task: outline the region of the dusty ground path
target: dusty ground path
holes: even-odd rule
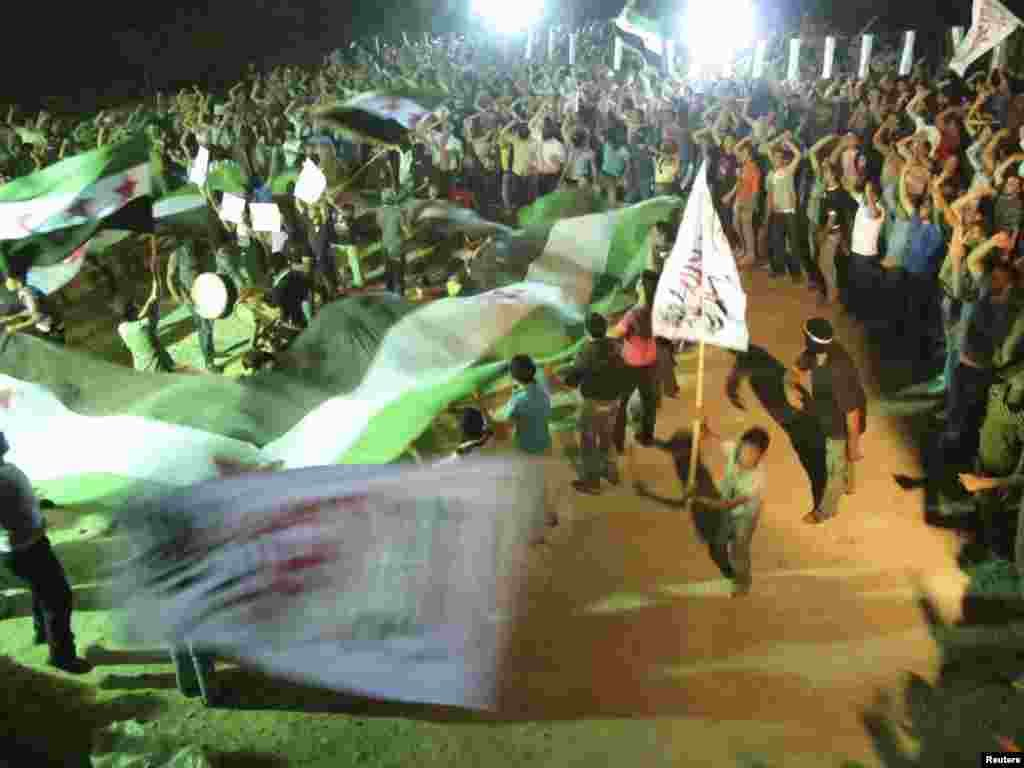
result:
[[[745,382],[738,390],[747,410],[738,410],[725,395],[734,355],[708,348],[705,390],[706,414],[724,436],[758,424],[770,430],[767,503],[753,545],[754,589],[746,599],[730,599],[730,584],[712,561],[696,521],[686,512],[635,494],[631,483],[640,479],[657,495],[676,498],[681,490],[671,455],[655,448],[634,448],[623,485],[595,498],[566,491],[563,524],[534,557],[528,619],[516,635],[504,715],[495,720],[450,711],[368,702],[292,686],[233,668],[221,674],[239,708],[206,710],[176,694],[171,667],[158,659],[96,670],[84,680],[91,690],[55,697],[60,707],[85,695],[92,722],[138,717],[150,720],[154,731],[238,754],[230,765],[361,766],[552,766],[690,765],[841,766],[847,757],[878,765],[861,716],[880,690],[903,691],[908,672],[934,681],[942,659],[914,598],[916,585],[923,582],[939,595],[950,618],[956,618],[965,581],[955,567],[956,537],[924,524],[921,492],[904,493],[893,483],[893,473],[918,474],[918,450],[900,420],[880,414],[874,356],[866,350],[863,333],[831,310],[819,310],[808,290],[758,273],[746,277],[752,343],[786,365],[802,350],[801,323],[817,313],[833,318],[838,338],[859,362],[872,403],[856,495],[844,499],[839,518],[818,527],[800,522],[811,506],[810,483],[790,440]],[[665,402],[657,424],[661,438],[688,427],[693,416],[695,359],[680,363],[681,398]],[[21,618],[5,621],[0,650],[24,666],[41,668],[46,650],[30,646],[31,622],[21,610]],[[75,520],[68,519],[67,537],[56,544],[58,555],[84,563],[72,580],[87,590],[87,561],[106,557],[97,539],[74,540]],[[75,613],[75,629],[83,646],[108,640],[109,614],[97,607]],[[43,678],[35,671],[4,707],[17,707]],[[565,487],[573,475],[566,465],[560,471]]]

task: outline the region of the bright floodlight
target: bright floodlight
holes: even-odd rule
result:
[[[520,32],[526,29],[543,14],[544,0],[474,0],[473,7],[473,13],[485,19],[500,32]]]
[[[683,31],[692,64],[702,72],[719,73],[730,65],[738,52],[748,47],[753,42],[755,27],[755,15],[751,0],[716,0],[712,3],[691,0],[683,22]]]

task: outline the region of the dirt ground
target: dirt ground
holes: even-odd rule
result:
[[[1024,636],[1011,621],[1020,612],[1015,601],[965,601],[968,578],[956,565],[962,539],[925,521],[926,493],[899,489],[892,475],[921,475],[919,420],[909,408],[889,407],[880,394],[883,383],[911,376],[897,361],[879,359],[859,329],[833,309],[819,309],[807,289],[757,273],[743,277],[750,297],[751,377],[734,377],[734,354],[707,348],[704,411],[717,431],[728,436],[760,424],[771,433],[766,504],[753,544],[754,586],[749,597],[731,599],[731,584],[710,557],[706,538],[715,521],[633,491],[633,481],[646,483],[652,496],[679,498],[676,457],[664,449],[633,447],[626,460],[625,483],[596,497],[575,495],[568,461],[560,468],[562,523],[532,557],[528,614],[516,631],[502,713],[488,716],[454,710],[376,702],[290,685],[229,664],[218,677],[228,693],[225,707],[209,709],[176,693],[173,669],[162,657],[109,657],[88,676],[76,681],[45,668],[45,648],[33,647],[26,596],[11,593],[0,648],[7,683],[0,705],[23,741],[36,741],[62,753],[87,748],[90,729],[115,720],[140,718],[157,734],[207,746],[230,766],[552,766],[735,766],[974,765],[981,750],[996,749],[996,735],[1019,737],[1021,696],[1006,680],[1024,670]],[[795,449],[805,443],[798,424],[780,425],[779,371],[802,351],[801,323],[816,313],[832,318],[838,338],[859,362],[869,396],[869,425],[855,494],[844,499],[839,517],[818,527],[800,521],[812,506],[811,483]],[[86,509],[55,510],[53,541],[75,587],[78,605],[73,624],[81,646],[111,646],[109,614],[95,596],[99,570],[117,554],[102,519]],[[662,439],[688,428],[694,415],[696,359],[680,361],[681,399],[665,401],[657,420]],[[61,717],[61,747],[52,739],[54,717]],[[935,600],[932,617],[919,597],[923,591]],[[726,394],[732,388],[746,409],[739,409]],[[722,464],[708,461],[714,475]]]

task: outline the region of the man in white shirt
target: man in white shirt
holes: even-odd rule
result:
[[[9,449],[6,440],[0,432],[0,556],[8,570],[15,576],[30,585],[36,644],[48,644],[50,648],[49,664],[71,674],[83,674],[91,671],[91,666],[77,655],[71,628],[72,592],[63,568],[54,553],[45,532],[46,522],[41,513],[39,502],[26,475],[18,467],[3,460]],[[0,393],[5,407],[9,407],[12,392]]]
[[[757,427],[746,430],[738,441],[724,441],[704,423],[701,436],[718,443],[726,462],[722,480],[719,485],[720,499],[697,497],[694,501],[703,506],[723,513],[715,540],[714,549],[718,562],[728,564],[736,586],[733,596],[738,597],[750,593],[752,581],[751,546],[752,538],[759,521],[766,481],[766,473],[761,461],[770,443],[770,437],[764,429]]]
[[[848,303],[846,309],[856,317],[874,325],[878,318],[867,315],[869,307],[878,306],[875,299],[881,278],[879,241],[881,230],[886,218],[884,206],[880,203],[876,184],[872,179],[865,184],[853,225],[851,237],[851,252],[848,269],[849,273],[845,281],[848,287]]]

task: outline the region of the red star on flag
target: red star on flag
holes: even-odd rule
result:
[[[138,183],[135,179],[129,177],[119,186],[114,191],[118,194],[121,199],[122,203],[126,202],[133,196]]]
[[[33,229],[28,222],[30,221],[33,215],[31,214],[25,214],[17,218],[18,226],[27,234],[33,234]]]

